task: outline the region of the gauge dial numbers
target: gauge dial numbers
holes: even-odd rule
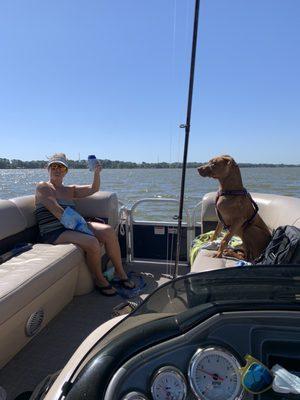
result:
[[[123,398],[122,396],[122,400],[148,400],[148,398],[146,396],[139,392],[135,391],[133,392],[127,393]]]
[[[241,366],[236,358],[229,352],[226,349],[218,347],[208,347],[206,348],[198,349],[190,361],[188,374],[191,387],[198,399],[205,400],[239,400],[243,398],[243,388],[241,384],[241,380],[239,370]]]
[[[184,376],[177,368],[170,366],[166,366],[159,369],[154,376],[151,386],[151,392],[153,400],[186,400],[187,389],[186,380]]]

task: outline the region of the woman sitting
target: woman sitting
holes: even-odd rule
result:
[[[94,171],[94,177],[92,185],[85,185],[81,186],[75,185],[64,185],[63,180],[68,171],[68,164],[65,154],[61,153],[55,153],[48,162],[49,182],[39,182],[36,189],[36,215],[40,232],[40,241],[44,243],[55,244],[65,244],[72,243],[77,245],[83,249],[86,255],[86,261],[89,268],[95,281],[95,286],[103,295],[112,296],[116,294],[116,289],[112,287],[103,275],[100,267],[101,263],[100,256],[100,246],[104,244],[108,255],[114,265],[117,276],[120,278],[120,282],[125,288],[130,289],[134,288],[134,283],[130,281],[122,265],[120,248],[116,234],[111,226],[97,222],[92,222],[86,223],[84,219],[75,210],[73,199],[87,197],[98,191],[100,187],[100,180],[101,166],[98,162]]]

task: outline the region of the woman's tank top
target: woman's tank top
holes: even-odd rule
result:
[[[61,223],[45,206],[40,203],[38,203],[37,205],[36,203],[35,213],[40,233],[41,236],[43,236],[58,229],[64,228],[64,227]],[[63,208],[70,207],[74,209],[75,207],[73,200],[57,200],[58,204]]]

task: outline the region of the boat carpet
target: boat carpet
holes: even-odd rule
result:
[[[34,338],[0,371],[0,386],[6,390],[7,394],[7,400],[12,400],[19,394],[25,391],[33,390],[44,377],[58,370],[62,369],[71,356],[84,339],[95,329],[101,324],[111,318],[113,308],[125,300],[119,296],[107,297],[103,296],[94,290],[92,293],[86,295],[74,297],[72,301]],[[141,273],[146,283],[146,285],[136,300],[139,301],[147,296],[160,285],[170,280],[169,276],[165,274],[167,271],[165,265],[140,263],[127,266],[127,271],[133,271],[137,273]],[[179,273],[183,274],[187,272],[184,267]]]

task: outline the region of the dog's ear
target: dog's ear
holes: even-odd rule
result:
[[[237,164],[234,159],[230,156],[229,155],[225,155],[221,157],[227,162],[227,165],[236,166],[237,166]]]

